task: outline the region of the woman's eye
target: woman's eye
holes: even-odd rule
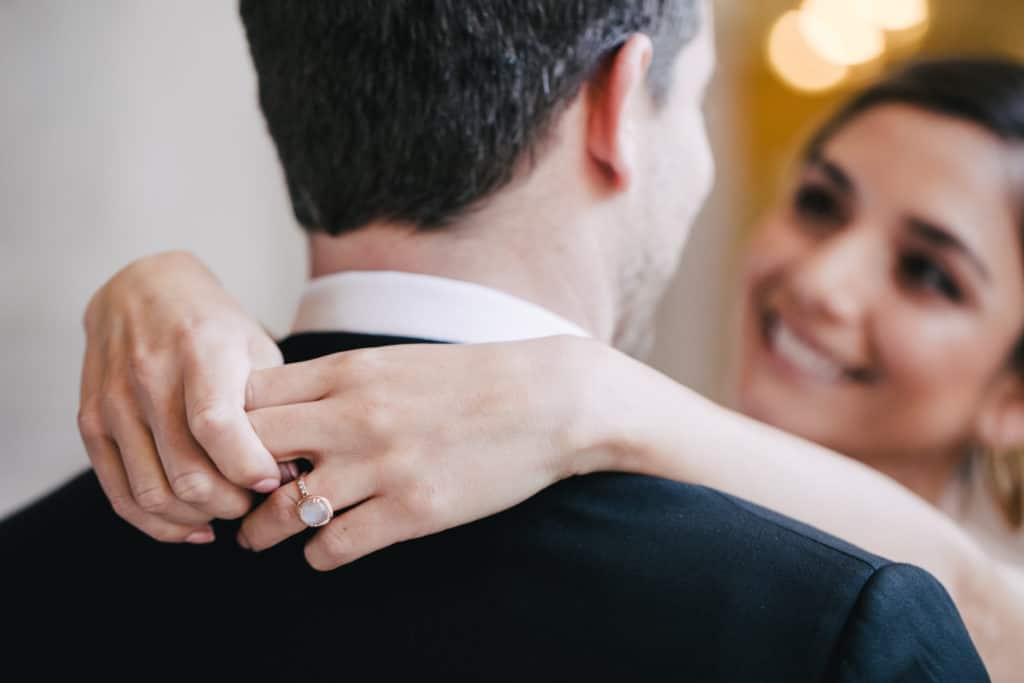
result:
[[[801,216],[815,222],[834,222],[841,219],[841,208],[840,203],[833,193],[823,187],[815,185],[805,185],[796,192],[794,203],[797,213]]]
[[[961,301],[963,297],[962,290],[951,276],[928,255],[917,253],[910,253],[902,256],[899,268],[902,279],[914,288],[923,289],[937,293],[955,302]]]

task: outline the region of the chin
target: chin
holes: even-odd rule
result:
[[[780,393],[740,386],[736,393],[736,409],[748,417],[798,437],[823,445],[834,444],[836,440],[832,430],[835,425],[835,416],[830,409],[816,401],[800,400]]]

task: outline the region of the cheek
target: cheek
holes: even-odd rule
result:
[[[885,369],[885,382],[880,388],[883,393],[878,403],[879,420],[895,424],[912,441],[916,435],[927,441],[946,442],[962,438],[970,428],[990,379],[1001,365],[1004,351],[1001,330],[982,329],[978,321],[966,314],[948,311],[920,311],[908,306],[893,305],[875,317],[875,344]]]
[[[932,387],[940,385],[959,386],[963,390],[983,384],[1001,363],[1005,355],[1004,330],[985,325],[969,314],[947,310],[923,311],[911,305],[893,305],[880,311],[876,317],[877,335],[877,346],[887,372],[895,385],[909,387]]]
[[[766,286],[778,276],[786,270],[788,264],[796,260],[804,249],[803,243],[781,213],[776,213],[758,225],[746,249],[743,267],[744,281],[749,295]]]

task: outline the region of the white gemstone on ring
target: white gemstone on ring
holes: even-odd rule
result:
[[[328,523],[333,516],[333,509],[328,500],[320,496],[307,496],[298,502],[298,511],[300,518],[307,526],[312,527],[322,526]]]

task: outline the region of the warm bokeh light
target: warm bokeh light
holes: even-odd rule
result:
[[[848,73],[848,67],[824,59],[810,44],[801,28],[801,13],[795,9],[781,16],[772,28],[768,43],[768,52],[769,62],[781,78],[793,87],[805,91],[812,92],[828,90],[841,83]]]
[[[865,75],[877,73],[889,58],[905,58],[915,50],[929,29],[931,16],[930,0],[798,0],[798,9],[787,12],[773,25],[769,39],[768,54],[772,67],[785,82],[799,90],[813,92],[828,90],[844,82],[863,80]]]
[[[889,31],[903,31],[917,27],[927,22],[930,14],[929,4],[927,0],[858,0],[855,4],[862,9],[867,20],[879,27]]]
[[[885,37],[881,28],[867,19],[866,11],[870,5],[874,8],[874,2],[843,0],[805,0],[800,10],[799,23],[805,39],[816,52],[827,60],[840,65],[857,65],[876,59],[885,52]]]

